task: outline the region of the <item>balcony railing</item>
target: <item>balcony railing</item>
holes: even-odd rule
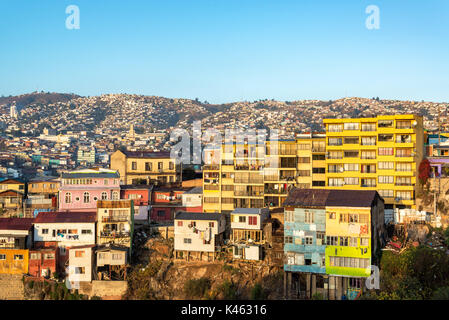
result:
[[[114,216],[112,217],[104,217],[102,218],[102,222],[106,223],[117,222],[125,222],[129,220],[128,216]]]
[[[122,231],[123,232],[111,231],[103,231],[100,233],[101,237],[121,238],[131,237],[130,236],[130,232],[126,232]]]

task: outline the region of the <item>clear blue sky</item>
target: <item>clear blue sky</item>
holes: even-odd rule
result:
[[[241,100],[276,99],[280,100],[317,99],[335,99],[347,96],[374,97],[449,102],[449,1],[445,0],[353,0],[338,1],[308,0],[256,0],[159,0],[125,1],[103,0],[0,0],[0,95],[15,95],[38,90],[94,95],[106,93],[129,93],[198,99],[218,103]],[[80,7],[80,30],[69,30],[65,28],[66,8],[70,3]],[[380,30],[368,30],[365,26],[366,15],[365,8],[372,3],[380,8]]]

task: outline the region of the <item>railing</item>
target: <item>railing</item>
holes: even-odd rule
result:
[[[111,222],[124,222],[128,221],[129,218],[126,216],[115,216],[113,217],[104,217],[102,218],[102,222],[106,222],[104,223]]]
[[[203,170],[219,170],[219,165],[204,165]]]
[[[107,231],[104,231],[100,232],[101,237],[110,237],[117,238],[130,237],[130,233],[128,232],[121,232]]]

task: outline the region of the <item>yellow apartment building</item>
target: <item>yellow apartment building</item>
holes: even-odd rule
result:
[[[140,151],[134,152],[117,150],[110,156],[110,169],[119,171],[121,184],[144,184],[159,183],[164,184],[181,182],[182,168],[182,164],[176,164],[176,160],[170,158],[170,152],[160,152]]]
[[[321,188],[325,186],[325,171],[326,165],[325,158],[326,138],[325,134],[312,134],[308,133],[306,134],[298,134],[296,139],[298,163],[297,170],[298,170],[297,177],[297,187],[302,188]]]
[[[291,189],[299,183],[303,183],[301,178],[307,178],[309,184],[323,187],[325,179],[325,162],[324,157],[325,135],[320,136],[308,135],[310,136],[298,139],[270,141],[259,143],[251,143],[237,144],[225,142],[221,147],[205,149],[205,156],[208,162],[203,167],[203,212],[230,212],[237,208],[259,208],[268,207],[272,208],[281,207]],[[298,150],[298,141],[304,141],[308,146],[307,150]],[[307,158],[301,165],[297,160]],[[304,177],[297,176],[300,171],[304,173]],[[321,169],[315,170],[315,166]]]
[[[385,209],[404,208],[415,208],[415,197],[419,165],[424,155],[423,134],[423,120],[421,116],[410,114],[406,115],[382,115],[371,118],[327,119],[323,120],[326,130],[326,188],[335,189],[368,190],[376,190],[385,199]]]

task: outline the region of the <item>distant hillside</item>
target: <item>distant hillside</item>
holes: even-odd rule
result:
[[[25,94],[17,96],[13,96],[5,97],[4,96],[0,97],[0,106],[10,104],[14,102],[20,108],[28,106],[34,104],[49,104],[59,102],[66,102],[72,99],[80,97],[79,95],[62,93],[38,92],[32,92],[34,93]]]

